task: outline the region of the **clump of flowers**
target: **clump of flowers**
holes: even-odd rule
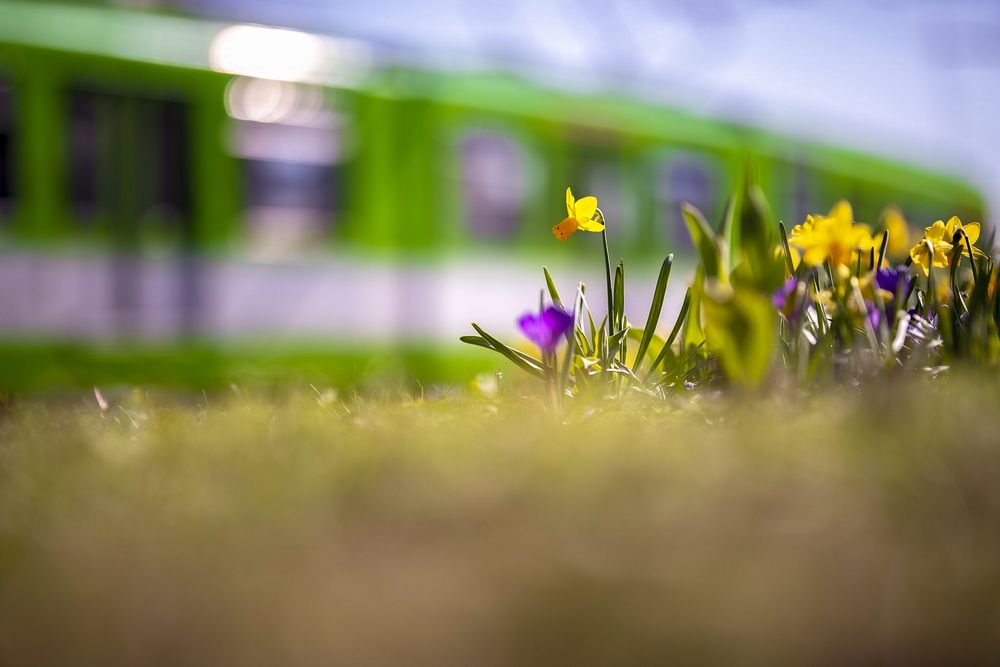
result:
[[[874,235],[870,226],[856,221],[851,203],[839,200],[826,215],[812,214],[786,234],[784,223],[774,221],[761,191],[748,181],[742,191],[728,201],[721,220],[713,227],[697,209],[685,203],[681,210],[697,254],[698,264],[670,329],[658,330],[673,262],[672,253],[663,260],[644,325],[635,324],[624,311],[625,271],[621,260],[612,271],[605,218],[594,195],[575,199],[570,188],[566,189],[566,217],[551,229],[561,242],[579,230],[602,234],[608,312],[598,324],[588,303],[584,284],[580,283],[570,304],[565,306],[548,270],[543,268],[549,304],[516,320],[521,333],[539,349],[538,357],[508,346],[473,324],[478,336],[464,336],[462,341],[498,352],[526,372],[546,381],[556,401],[585,394],[618,397],[630,391],[663,396],[718,382],[750,389],[786,373],[806,383],[823,377],[847,381],[906,369],[943,368],[943,361],[969,358],[1000,362],[1000,273],[991,257],[976,245],[982,232],[979,223],[962,223],[958,216],[927,226],[921,239],[911,244],[910,227],[899,208],[888,207],[881,217],[884,230]]]

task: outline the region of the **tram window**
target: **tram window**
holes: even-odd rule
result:
[[[331,185],[333,178],[333,169],[327,165],[312,165],[286,161],[264,160],[246,160],[244,164],[244,175],[246,187],[246,204],[249,209],[263,209],[268,208],[309,210],[321,212],[331,211],[332,206]]]
[[[14,195],[13,188],[13,153],[12,149],[13,129],[13,116],[12,93],[10,88],[5,86],[4,82],[0,80],[0,217],[6,217],[10,214]]]
[[[459,142],[460,171],[464,216],[468,228],[474,236],[486,239],[504,239],[512,237],[518,231],[523,215],[526,198],[526,158],[522,147],[510,137],[503,133],[486,131],[473,131],[464,135]]]
[[[102,165],[98,147],[100,142],[98,127],[102,115],[98,110],[100,98],[82,93],[71,93],[69,104],[68,138],[70,157],[68,165],[69,171],[69,179],[68,183],[71,203],[75,216],[81,220],[90,220],[98,215],[99,205],[99,177],[103,169],[110,168],[109,164]]]
[[[234,121],[229,144],[229,151],[242,162],[245,214],[251,243],[264,251],[298,251],[325,233],[345,209],[344,190],[341,186],[347,118],[329,107],[320,89],[291,83],[239,78],[234,80],[227,91],[226,102],[227,110]]]
[[[69,91],[67,108],[68,184],[70,207],[80,224],[88,225],[99,219],[109,222],[115,234],[125,239],[150,233],[186,238],[191,206],[191,187],[188,177],[188,105],[182,101],[141,97],[102,90],[76,88]]]
[[[663,163],[657,185],[657,194],[658,204],[663,212],[662,218],[667,226],[667,238],[684,248],[691,248],[691,242],[681,209],[681,204],[688,203],[696,207],[704,214],[710,218],[715,202],[717,188],[713,171],[703,159],[693,154],[682,154],[671,157]]]

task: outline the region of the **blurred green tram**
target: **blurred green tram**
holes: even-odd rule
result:
[[[955,213],[979,220],[985,211],[981,194],[957,179],[851,151],[805,144],[751,128],[706,119],[625,96],[573,92],[494,72],[442,71],[400,66],[381,58],[364,43],[260,26],[224,24],[163,14],[0,0],[0,337],[5,383],[33,382],[45,367],[105,369],[109,377],[157,367],[206,377],[221,357],[219,343],[252,343],[256,350],[291,349],[302,367],[374,347],[396,350],[406,364],[442,368],[434,349],[446,349],[471,317],[507,326],[534,293],[507,285],[505,276],[554,256],[582,262],[596,251],[591,238],[557,245],[547,229],[561,218],[563,188],[600,195],[615,253],[639,264],[689,250],[678,204],[689,200],[715,219],[749,158],[778,218],[794,222],[844,196],[853,201],[858,219],[876,221],[884,204],[895,202],[915,222]]]

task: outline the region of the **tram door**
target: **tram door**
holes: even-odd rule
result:
[[[80,85],[68,91],[67,177],[71,214],[83,238],[95,238],[109,249],[103,284],[108,287],[109,333],[118,336],[169,336],[194,332],[198,328],[200,268],[195,255],[189,156],[189,106],[181,99],[155,97]]]

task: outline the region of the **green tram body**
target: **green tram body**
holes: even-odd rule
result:
[[[608,184],[622,204],[623,220],[609,216],[609,234],[615,252],[638,264],[658,262],[667,251],[686,252],[676,204],[686,192],[671,193],[670,166],[691,161],[697,202],[713,220],[750,159],[778,218],[796,223],[806,211],[824,210],[842,196],[852,200],[858,219],[876,221],[884,205],[895,202],[917,224],[954,213],[978,220],[985,213],[981,193],[958,179],[852,151],[808,144],[747,127],[707,119],[620,95],[568,93],[499,73],[432,71],[375,65],[353,83],[306,81],[345,122],[338,130],[338,161],[325,172],[334,201],[325,203],[331,219],[308,247],[381,266],[486,255],[532,262],[557,255],[584,261],[596,250],[591,240],[556,245],[547,228],[563,216],[562,193],[567,184],[586,195],[588,183]],[[0,107],[0,144],[7,162],[6,184],[0,183],[0,237],[7,252],[49,257],[71,252],[94,256],[194,254],[208,261],[228,261],[246,254],[246,203],[257,195],[248,181],[251,166],[226,147],[238,121],[227,112],[225,97],[237,75],[211,69],[208,50],[224,25],[174,16],[72,6],[0,1],[0,91],[6,90],[6,123]],[[212,384],[252,357],[263,378],[271,368],[347,382],[381,364],[429,378],[452,377],[493,362],[455,353],[450,341],[408,340],[405,336],[375,345],[305,336],[281,346],[256,344],[267,337],[229,335],[226,341],[205,332],[155,339],[78,340],[58,332],[10,332],[0,320],[2,384],[10,388],[65,382],[159,381]],[[521,182],[513,208],[473,211],[464,184],[463,144],[470,136],[517,155]],[[86,108],[93,148],[73,148],[83,140],[71,133],[75,106]],[[496,214],[503,232],[477,233],[473,221]],[[183,132],[150,140],[167,117]],[[90,164],[76,166],[74,149],[88,152]],[[146,206],[158,199],[171,199],[171,207]],[[489,303],[471,303],[470,319]],[[166,187],[157,170],[174,175]],[[84,216],[75,198],[87,202]]]

